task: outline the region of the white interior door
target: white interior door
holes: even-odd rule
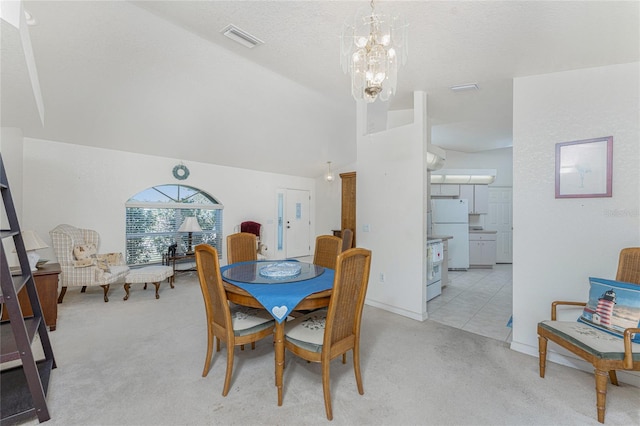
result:
[[[290,258],[294,257],[309,256],[311,251],[310,248],[310,191],[306,190],[299,190],[287,189],[286,195],[285,223],[284,224],[286,245],[285,246],[286,257]]]
[[[512,187],[493,187],[489,186],[489,209],[485,224],[485,229],[497,231],[496,239],[497,251],[496,263],[512,263],[513,255],[513,231],[512,208]]]

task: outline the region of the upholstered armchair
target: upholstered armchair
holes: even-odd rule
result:
[[[77,228],[66,224],[62,224],[50,231],[54,251],[61,268],[61,292],[57,301],[61,304],[68,286],[82,286],[81,292],[85,292],[87,286],[101,286],[104,291],[104,301],[108,303],[108,292],[110,285],[119,281],[123,282],[125,277],[129,272],[129,268],[126,264],[121,253],[98,254],[97,249],[99,245],[99,235],[95,230]]]

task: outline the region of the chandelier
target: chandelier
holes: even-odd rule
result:
[[[407,53],[407,26],[403,18],[399,16],[376,13],[373,0],[370,5],[371,11],[362,10],[357,13],[353,21],[345,23],[341,40],[341,64],[344,72],[351,75],[352,94],[355,99],[373,103],[378,97],[383,101],[387,101],[396,92],[398,68],[406,63]]]
[[[327,162],[328,166],[327,173],[326,172],[325,179],[326,181],[331,182],[334,180],[334,175],[331,169],[331,161],[329,161]]]

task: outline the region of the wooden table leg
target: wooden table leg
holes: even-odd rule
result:
[[[607,388],[608,372],[603,371],[595,369],[595,373],[597,404],[597,414],[598,422],[604,423],[605,414],[606,398]]]
[[[283,396],[283,381],[284,359],[284,329],[285,321],[281,322],[280,323],[276,321],[275,330],[275,364],[276,384],[278,395],[278,406],[282,406]]]

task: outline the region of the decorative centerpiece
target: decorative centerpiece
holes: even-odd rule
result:
[[[259,273],[261,276],[273,279],[282,279],[294,277],[301,273],[302,265],[298,262],[279,262],[270,264],[259,269]]]

